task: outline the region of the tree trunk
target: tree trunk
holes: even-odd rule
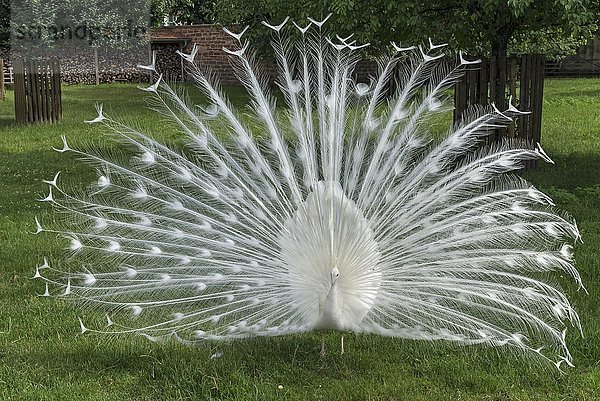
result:
[[[495,104],[499,111],[507,110],[508,104],[506,96],[507,74],[507,49],[510,38],[514,30],[513,26],[509,21],[504,21],[504,23],[496,27],[491,44],[490,77],[490,102]],[[495,141],[501,138],[506,137],[507,133],[506,129],[498,129],[489,140]]]
[[[493,86],[493,92],[490,100],[495,103],[499,110],[504,110],[507,106],[506,98],[505,94],[506,88],[507,62],[507,47],[510,36],[507,30],[501,30],[492,42],[491,57],[493,65],[489,66],[495,70],[496,81],[491,83]]]

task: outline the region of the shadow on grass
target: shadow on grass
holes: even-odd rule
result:
[[[600,188],[600,180],[598,175],[600,171],[600,155],[592,154],[579,154],[575,153],[567,156],[562,155],[553,158],[555,164],[539,164],[537,168],[532,170],[527,171],[521,175],[543,192],[547,192],[557,203],[560,208],[564,208],[568,211],[570,207],[579,207],[578,202],[590,202],[600,207],[600,198],[595,188]]]
[[[49,349],[30,353],[31,364],[46,366],[52,372],[57,383],[69,380],[102,382],[106,380],[122,381],[118,386],[131,386],[131,391],[141,388],[164,398],[173,397],[183,391],[190,397],[211,397],[235,399],[241,394],[256,394],[267,397],[277,395],[280,385],[287,391],[293,391],[297,400],[323,393],[328,400],[336,394],[340,397],[359,399],[366,396],[397,396],[402,393],[413,394],[419,400],[432,389],[447,391],[440,400],[450,394],[502,394],[509,386],[539,392],[556,390],[562,379],[551,368],[541,372],[517,359],[499,355],[493,350],[474,347],[457,349],[445,345],[433,347],[431,343],[418,342],[363,335],[346,335],[346,354],[338,355],[339,333],[333,333],[326,336],[329,352],[323,357],[319,356],[320,336],[316,334],[251,339],[234,342],[204,344],[195,349],[172,343],[159,344],[141,343],[129,337],[114,342],[92,337],[77,340],[75,346],[62,353]],[[123,377],[135,377],[130,385]]]
[[[15,126],[19,125],[16,121],[14,117],[10,118],[11,117],[3,117],[5,118],[0,118],[0,132],[3,130],[7,129],[12,128]]]
[[[552,91],[551,98],[563,98],[568,99],[572,98],[575,99],[579,97],[596,97],[600,96],[600,78],[598,81],[598,89],[580,90],[575,91],[563,90]]]

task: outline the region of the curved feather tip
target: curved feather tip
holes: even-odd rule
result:
[[[77,318],[79,319],[80,329],[81,334],[85,334],[89,330],[84,324],[81,318]]]
[[[63,143],[63,148],[61,149],[56,148],[52,147],[52,149],[60,153],[63,153],[68,151],[71,150],[67,142],[66,136],[64,134],[60,136]]]

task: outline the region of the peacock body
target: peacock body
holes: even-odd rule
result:
[[[578,316],[561,290],[547,275],[555,270],[570,275],[582,286],[572,259],[570,243],[580,237],[574,221],[554,210],[551,199],[511,172],[522,168],[526,160],[550,160],[540,148],[510,140],[481,147],[492,130],[509,125],[521,112],[511,105],[505,112],[492,107],[473,108],[442,139],[431,138],[429,117],[444,111],[449,89],[473,63],[460,56],[457,67],[439,62],[440,46],[401,48],[393,43],[393,53],[379,61],[379,74],[368,83],[356,83],[352,75],[361,48],[348,38],[329,39],[322,26],[324,21],[311,20],[294,42],[283,34],[287,20],[279,26],[268,25],[274,32],[273,46],[279,66],[278,84],[288,108],[280,111],[242,35],[229,32],[240,44],[237,50],[227,49],[251,98],[246,119],[228,102],[214,77],[195,63],[196,46],[191,54],[180,53],[209,102],[197,108],[161,79],[144,90],[153,95],[157,106],[187,138],[185,150],[169,147],[104,115],[100,105],[94,123],[106,124],[135,155],[127,161],[70,148],[65,138],[61,152],[72,152],[98,167],[99,179],[85,196],[73,196],[58,186],[58,174],[47,182],[51,189],[45,200],[68,217],[65,229],[48,228],[37,221],[37,232],[50,232],[68,238],[72,255],[66,269],[45,262],[34,275],[46,282],[45,295],[71,296],[106,313],[107,327],[88,329],[81,320],[81,331],[142,334],[150,339],[175,338],[183,342],[290,334],[319,329],[505,347],[552,361],[558,366],[572,361],[565,342],[566,323],[579,327]],[[141,68],[155,70],[155,63]]]

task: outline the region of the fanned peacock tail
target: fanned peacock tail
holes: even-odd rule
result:
[[[107,327],[89,330],[81,321],[82,331],[141,334],[151,339],[174,337],[184,342],[296,333],[322,329],[471,344],[502,345],[552,361],[558,366],[572,361],[565,342],[566,323],[579,327],[578,316],[559,287],[548,280],[550,272],[567,273],[582,286],[568,245],[580,236],[573,220],[555,211],[551,199],[511,172],[522,168],[526,160],[550,160],[540,148],[512,140],[481,147],[490,133],[511,123],[521,112],[512,106],[501,112],[493,106],[470,109],[442,139],[431,139],[429,118],[446,110],[448,91],[472,63],[460,55],[458,66],[440,62],[440,46],[401,48],[393,43],[393,53],[379,60],[379,74],[368,83],[357,83],[352,76],[361,47],[349,38],[328,38],[320,21],[310,20],[293,42],[283,32],[286,22],[271,27],[279,74],[276,84],[285,97],[286,110],[276,108],[276,100],[241,34],[230,33],[239,43],[238,49],[227,49],[250,98],[247,119],[232,107],[213,76],[194,63],[195,54],[181,54],[209,103],[195,107],[161,79],[146,89],[188,140],[184,150],[169,147],[104,115],[100,105],[93,123],[101,122],[135,155],[128,161],[70,148],[65,138],[61,152],[71,152],[96,166],[100,176],[86,196],[74,196],[58,186],[58,174],[49,182],[48,202],[65,215],[66,230],[47,228],[37,221],[37,230],[69,238],[72,255],[67,266],[77,266],[78,273],[62,271],[46,260],[34,275],[46,283],[44,295],[71,296],[106,313]]]

